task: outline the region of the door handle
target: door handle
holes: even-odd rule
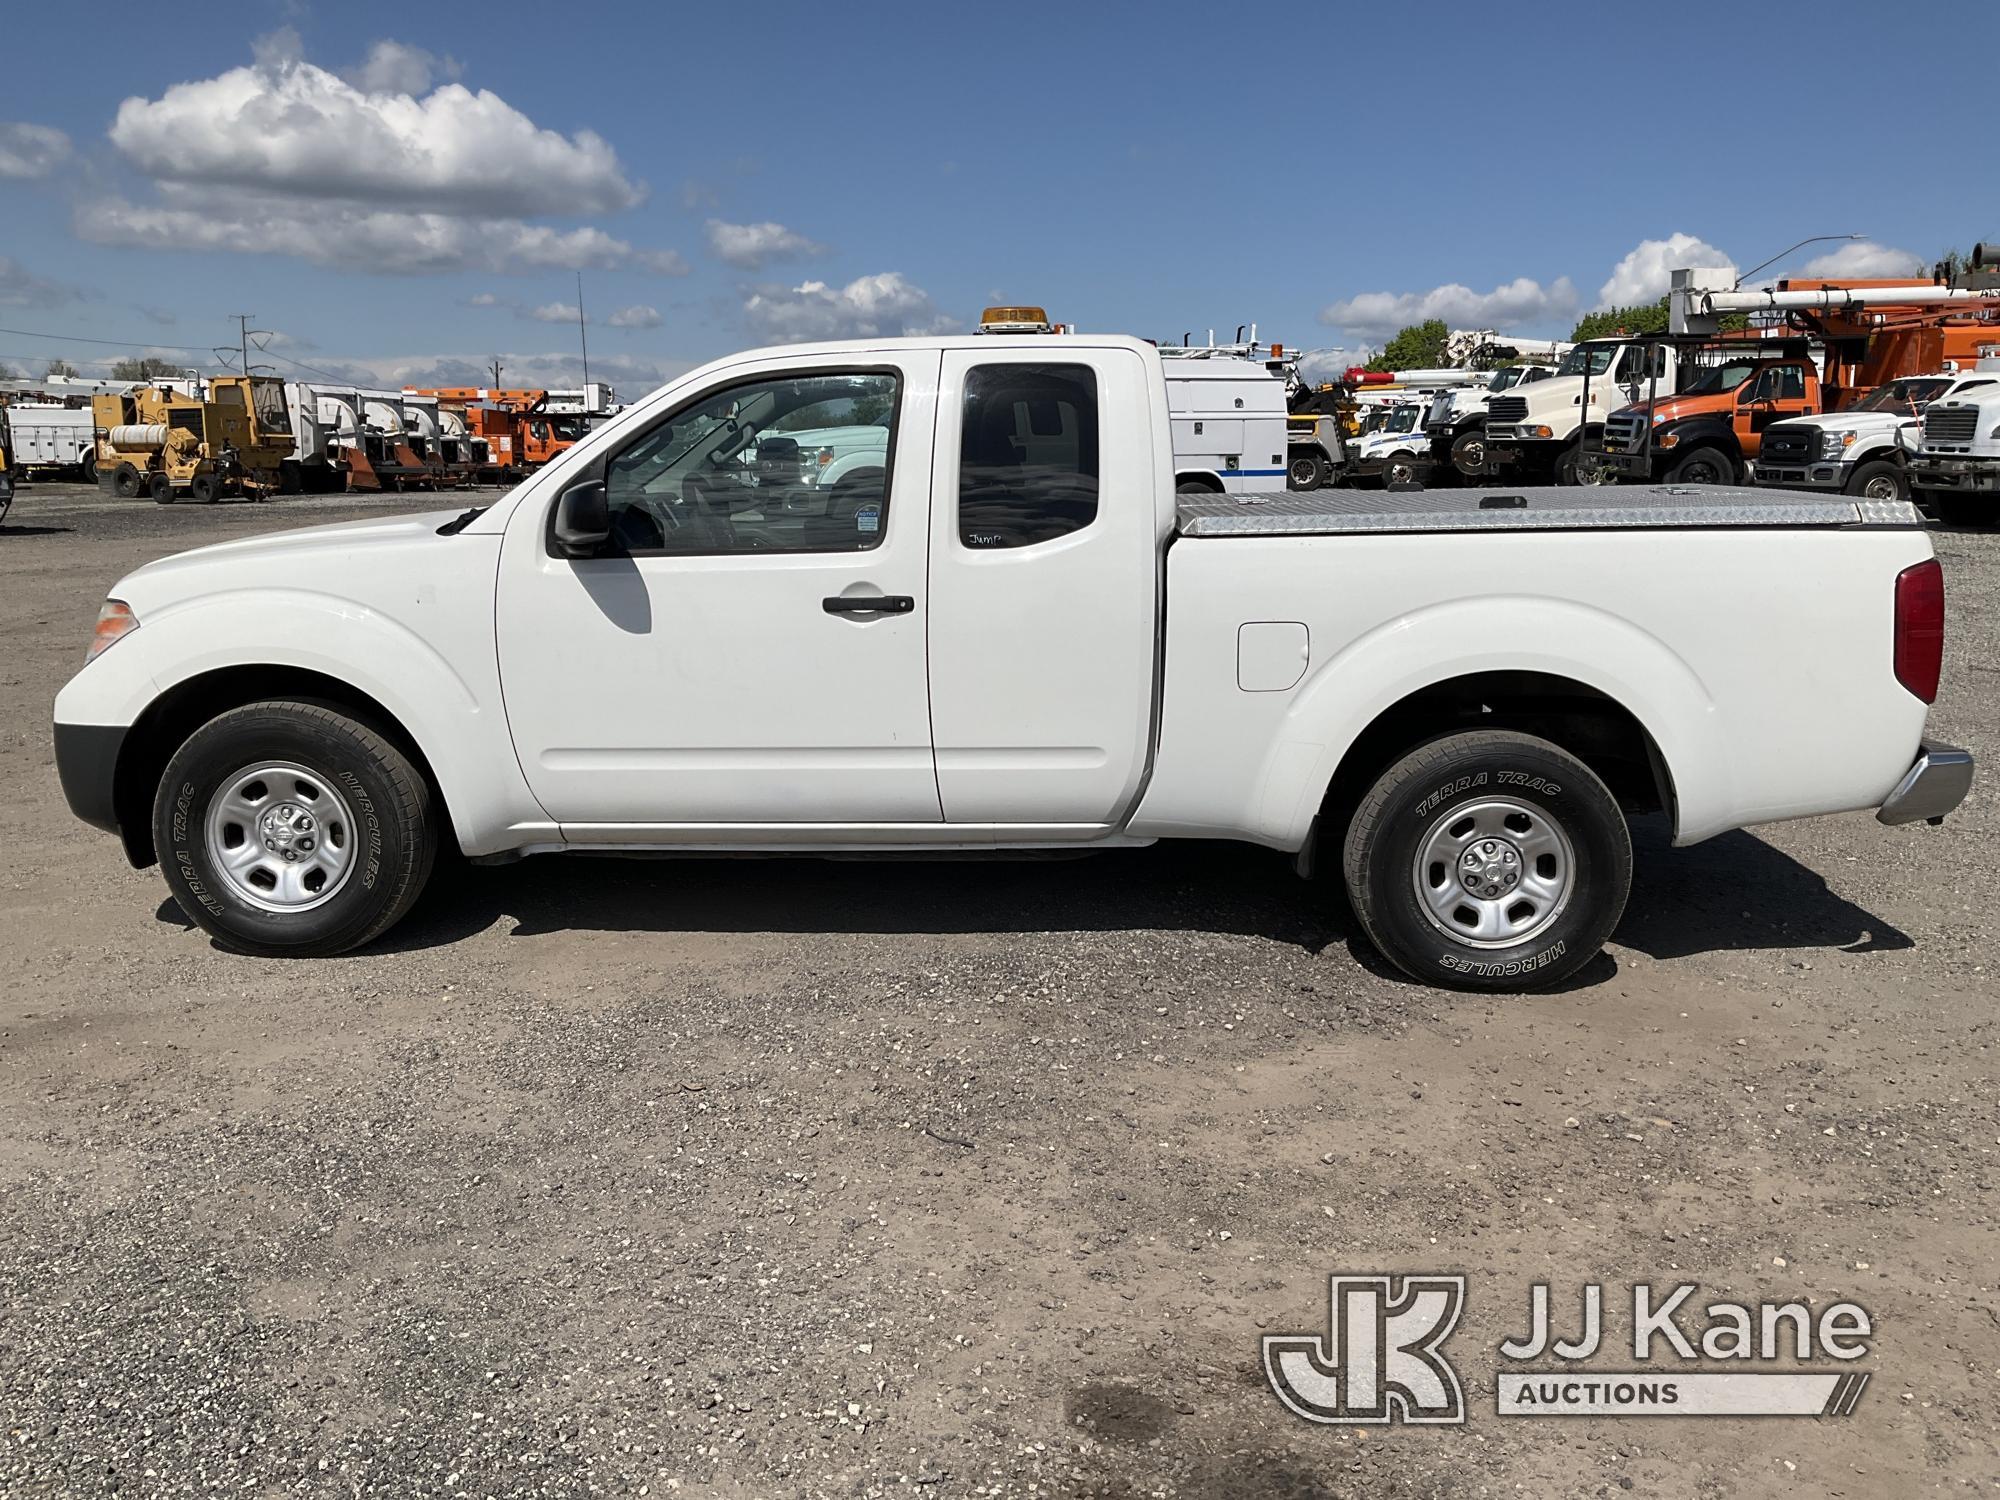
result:
[[[829,614],[905,614],[913,612],[915,604],[913,596],[901,595],[846,596],[828,596],[822,600],[822,608]]]

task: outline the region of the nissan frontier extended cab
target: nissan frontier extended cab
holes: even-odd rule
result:
[[[1709,487],[1179,496],[1160,355],[1129,337],[983,335],[764,349],[714,363],[654,392],[484,510],[365,521],[232,541],[148,564],[114,586],[83,666],[54,704],[56,760],[73,811],[119,836],[135,866],[158,862],[179,905],[224,947],[259,955],[331,955],[371,941],[410,909],[444,839],[478,861],[546,852],[879,852],[1109,849],[1178,837],[1245,839],[1339,872],[1363,930],[1400,967],[1425,982],[1504,991],[1558,981],[1592,958],[1620,918],[1632,873],[1627,814],[1664,812],[1680,844],[1770,820],[1868,808],[1887,823],[1941,819],[1967,792],[1971,757],[1923,739],[1942,647],[1942,578],[1910,507]],[[821,487],[741,461],[772,428],[830,426],[887,407],[886,459],[872,485]]]

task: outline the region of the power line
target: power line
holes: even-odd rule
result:
[[[126,348],[140,348],[209,354],[213,351],[210,346],[180,346],[139,339],[105,339],[71,335],[56,335],[20,329],[0,328],[0,333],[17,336],[66,342],[77,342]]]

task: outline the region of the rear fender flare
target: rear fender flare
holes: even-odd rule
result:
[[[1628,621],[1589,605],[1529,596],[1486,597],[1435,604],[1382,625],[1313,667],[1267,751],[1250,814],[1260,840],[1294,850],[1304,843],[1347,750],[1379,717],[1414,693],[1463,677],[1492,672],[1531,672],[1571,680],[1606,697],[1630,713],[1656,746],[1674,790],[1676,836],[1685,828],[1707,828],[1734,800],[1730,763],[1711,694],[1691,666],[1665,642]],[[1497,612],[1510,621],[1505,639],[1473,649]]]

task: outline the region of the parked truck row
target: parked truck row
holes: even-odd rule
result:
[[[228,496],[442,489],[517,480],[560,454],[618,408],[615,392],[599,382],[579,391],[452,389],[378,389],[255,375],[159,379],[74,393],[58,382],[1,406],[11,429],[2,471],[11,485],[30,476],[73,477],[129,498],[210,501]]]

